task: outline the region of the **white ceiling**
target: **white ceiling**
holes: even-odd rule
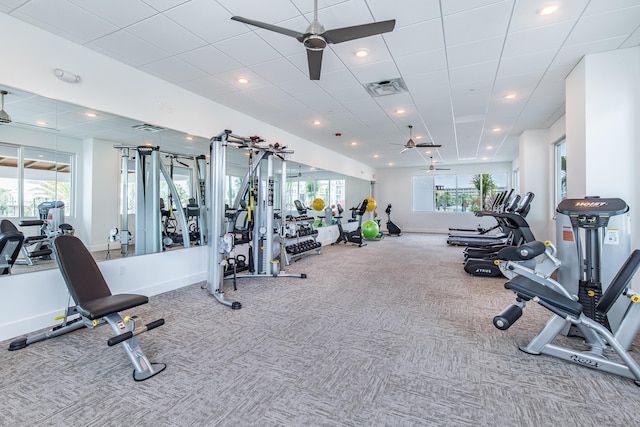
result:
[[[233,14],[303,32],[313,18],[313,0],[111,0],[107,2],[79,0],[0,0],[0,10],[13,16],[295,134],[377,168],[423,165],[428,155],[449,166],[464,162],[509,161],[517,156],[517,139],[523,130],[546,128],[564,113],[564,79],[584,54],[636,46],[640,44],[640,0],[344,0],[319,0],[319,21],[328,29],[393,19],[397,22],[393,32],[326,47],[320,81],[309,81],[305,48],[295,39],[230,20]],[[409,89],[408,93],[372,98],[362,84],[402,77]],[[401,155],[402,146],[409,138],[408,124],[414,126],[413,135],[443,146],[429,154],[410,150]],[[539,16],[535,11],[551,2],[561,6],[558,12],[550,16]],[[353,54],[357,48],[368,48],[370,56],[358,60]],[[238,76],[251,80],[246,86],[236,82]],[[516,99],[506,100],[504,95],[515,92]]]

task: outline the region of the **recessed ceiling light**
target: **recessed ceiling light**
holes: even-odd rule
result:
[[[497,127],[495,128],[493,128],[492,131],[495,132],[500,132],[501,130],[501,128]]]
[[[363,58],[367,56],[368,56],[369,51],[366,49],[359,49],[355,52],[355,56],[359,58]]]
[[[374,154],[373,156],[374,158],[378,158],[380,156],[378,154]]]
[[[491,146],[486,146],[486,150],[491,150],[494,148]]]
[[[186,135],[186,139],[190,141],[193,140],[193,137],[188,135],[187,137]]]
[[[97,117],[97,114],[93,112],[87,112],[84,114],[88,117],[94,118]]]
[[[354,140],[352,143],[351,141],[351,146],[356,146],[357,144],[356,140],[355,142]]]
[[[516,94],[514,93],[510,93],[512,94],[508,94],[503,97],[506,99],[512,99],[516,98]]]
[[[401,109],[398,109],[394,111],[398,114],[402,114],[405,113],[405,110]]]
[[[238,83],[242,84],[246,84],[250,81],[247,78],[241,77],[237,79]]]
[[[42,120],[38,120],[37,122],[36,120],[36,124],[40,126],[46,126],[47,124],[47,122]]]
[[[485,161],[489,159],[486,157],[482,157],[481,161],[482,160]]]
[[[553,14],[560,8],[557,4],[551,3],[553,4],[548,4],[537,10],[537,14],[541,16],[545,16]]]
[[[415,139],[420,140],[418,139],[422,139],[422,136],[418,135],[419,136],[415,136]]]
[[[313,120],[313,125],[317,125],[316,126],[321,124],[320,121],[316,120],[314,122]]]
[[[429,154],[433,153],[432,152],[431,150],[428,150],[424,153]]]
[[[388,166],[393,166],[394,165],[391,161],[390,163],[389,161]]]

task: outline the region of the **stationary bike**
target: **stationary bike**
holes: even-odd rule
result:
[[[386,215],[387,213],[388,220],[386,224],[387,228],[387,233],[390,235],[402,236],[402,232],[400,228],[395,224],[391,221],[391,217],[390,217],[392,205],[390,204],[389,203],[385,211]]]
[[[360,247],[366,246],[362,232],[362,219],[368,204],[368,200],[364,199],[362,203],[358,206],[350,209],[352,212],[352,218],[358,217],[358,226],[356,230],[349,232],[344,230],[341,223],[341,216],[339,215],[335,217],[340,235],[334,244],[342,242],[346,243],[348,242],[353,243]],[[338,211],[340,212],[342,206],[338,206]]]

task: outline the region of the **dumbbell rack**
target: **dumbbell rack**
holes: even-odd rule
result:
[[[313,223],[314,219],[309,217],[299,217],[293,220],[295,224],[295,235],[285,235],[285,258],[286,265],[290,265],[292,260],[299,258],[306,255],[317,254],[321,254],[321,243],[317,242],[318,230],[313,228]]]

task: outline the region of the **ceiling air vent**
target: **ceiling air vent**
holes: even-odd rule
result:
[[[395,79],[385,80],[377,82],[369,83],[363,85],[366,90],[368,91],[371,96],[376,97],[403,93],[408,91],[405,83],[400,77]]]
[[[165,130],[165,128],[144,123],[142,124],[134,125],[130,126],[134,129],[153,133]]]

